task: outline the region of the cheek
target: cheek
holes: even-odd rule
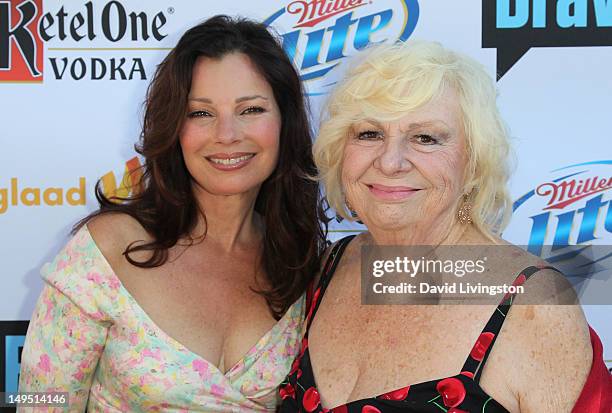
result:
[[[192,123],[187,122],[183,126],[181,130],[179,140],[182,150],[185,155],[197,150],[201,147],[205,140],[206,132],[202,127]]]
[[[243,125],[245,135],[249,135],[254,138],[254,139],[259,146],[272,152],[276,155],[278,154],[280,136],[281,124],[279,117],[270,117],[268,118],[262,118],[255,122]]]
[[[342,183],[346,186],[356,183],[362,175],[363,176],[372,164],[374,159],[373,148],[366,148],[349,143],[345,146],[342,162]]]
[[[461,190],[465,166],[464,156],[460,152],[454,150],[442,151],[423,158],[420,164],[423,168],[423,175],[435,186],[445,193],[453,193]]]
[[[258,128],[256,132],[259,138],[258,141],[259,145],[273,152],[277,157],[279,150],[280,136],[280,129],[279,125],[271,124],[265,124]]]

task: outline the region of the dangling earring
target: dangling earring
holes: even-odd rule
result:
[[[471,215],[472,205],[467,194],[464,194],[462,204],[458,211],[457,217],[460,223],[465,225],[472,223],[472,219]]]

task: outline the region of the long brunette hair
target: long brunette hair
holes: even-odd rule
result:
[[[98,180],[95,193],[101,208],[77,224],[77,229],[93,217],[110,212],[122,212],[136,219],[153,238],[151,242],[143,243],[135,241],[128,246],[123,254],[132,265],[144,268],[159,267],[168,260],[168,250],[183,236],[195,241],[190,235],[195,228],[199,215],[206,212],[199,210],[192,189],[191,179],[184,162],[179,142],[179,136],[187,111],[187,99],[191,86],[192,70],[197,58],[203,56],[217,60],[230,53],[242,53],[248,56],[272,88],[282,118],[278,164],[272,174],[262,185],[254,208],[263,218],[265,226],[261,256],[261,263],[270,288],[260,291],[275,317],[279,318],[303,292],[319,267],[319,259],[324,249],[328,222],[321,200],[318,183],[311,178],[318,174],[311,154],[312,138],[302,86],[298,74],[276,39],[271,35],[263,24],[244,19],[218,15],[188,30],[158,67],[146,94],[144,121],[139,143],[134,148],[144,159],[140,189],[127,198],[106,197]],[[151,254],[148,259],[141,261],[134,260],[131,254],[145,250]]]

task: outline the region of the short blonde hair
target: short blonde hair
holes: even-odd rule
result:
[[[507,181],[509,176],[508,159],[509,152],[508,131],[501,117],[496,104],[497,91],[494,82],[481,65],[470,57],[446,49],[436,42],[413,41],[405,43],[373,46],[347,73],[344,80],[336,88],[329,97],[321,127],[313,148],[320,179],[324,182],[329,204],[343,218],[351,220],[351,216],[346,206],[342,188],[341,175],[344,147],[352,125],[366,117],[386,121],[396,120],[438,96],[447,85],[453,88],[458,92],[463,123],[467,140],[467,167],[464,186],[466,193],[470,193],[472,221],[482,231],[489,236],[500,233],[509,219],[511,202],[507,188]]]

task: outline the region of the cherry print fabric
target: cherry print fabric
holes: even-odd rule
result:
[[[361,413],[467,413],[508,413],[503,406],[487,394],[479,385],[480,376],[490,352],[511,306],[514,297],[510,295],[505,296],[490,318],[471,350],[460,372],[454,376],[410,385],[375,397],[355,401],[330,409],[322,408],[314,377],[308,347],[308,335],[310,326],[327,287],[346,247],[354,235],[338,241],[325,264],[319,284],[314,292],[307,297],[308,306],[306,322],[306,331],[298,357],[293,362],[290,373],[280,387],[280,395],[282,402],[279,412],[284,413],[306,412]],[[555,269],[551,267],[532,267],[525,268],[516,278],[513,285],[521,285],[541,269]],[[584,397],[584,390],[581,399],[594,406],[601,403],[601,397]],[[604,388],[597,381],[593,387],[598,391]],[[597,409],[592,411],[606,413],[611,412]],[[572,410],[577,413],[592,410],[578,410]],[[599,355],[594,353],[594,357],[601,357],[601,350]],[[591,330],[592,340],[595,333]],[[597,371],[602,376],[600,367]]]

